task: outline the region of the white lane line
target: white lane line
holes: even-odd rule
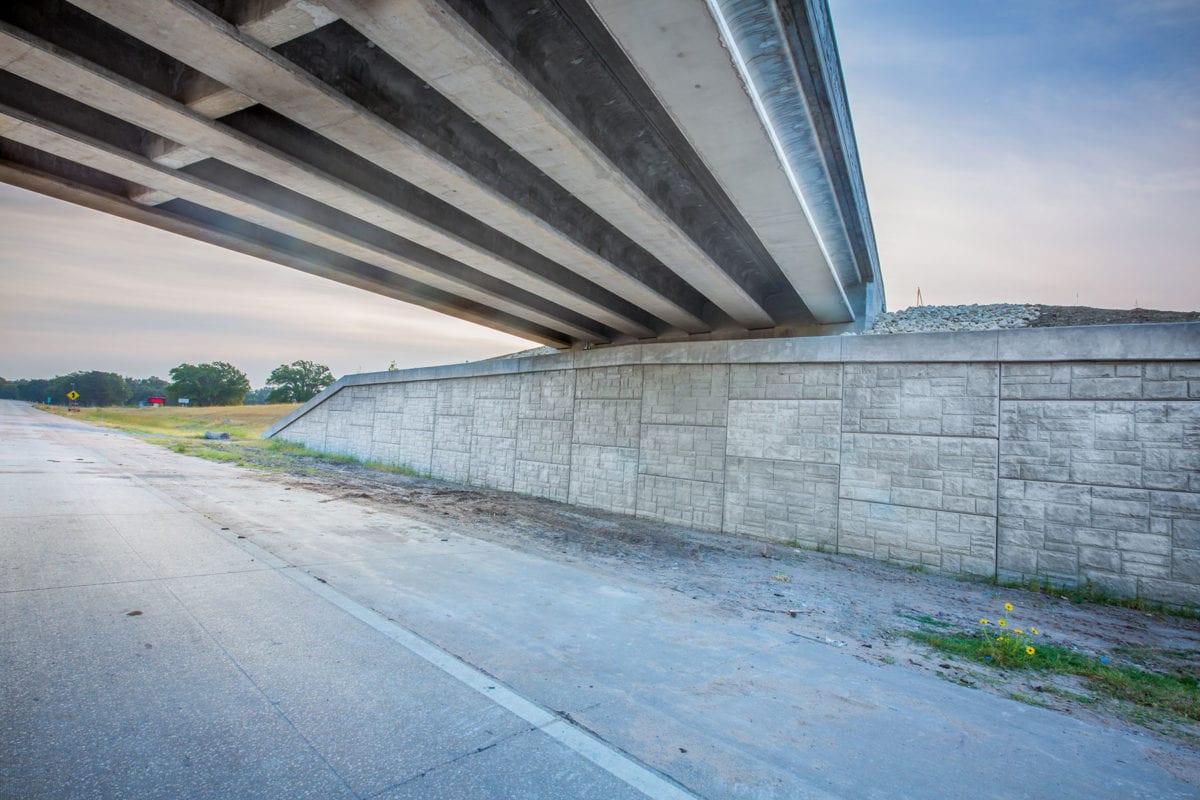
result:
[[[352,600],[322,581],[296,568],[283,568],[279,572],[394,641],[433,666],[529,723],[581,756],[654,800],[700,800],[697,796],[680,785],[511,689],[485,673],[379,613]],[[237,541],[238,546],[245,547],[245,541]]]
[[[519,694],[487,674],[381,614],[355,601],[272,552],[221,527],[204,513],[136,476],[132,480],[178,510],[196,515],[207,522],[210,533],[249,554],[256,560],[316,594],[397,643],[443,672],[529,723],[585,759],[654,800],[704,800],[670,778],[639,762],[629,755]]]

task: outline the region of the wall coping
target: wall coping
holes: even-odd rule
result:
[[[543,356],[501,358],[458,364],[346,375],[273,425],[262,437],[268,439],[345,387],[627,365],[759,363],[915,363],[1200,360],[1200,322],[1187,322],[870,335],[855,335],[635,344],[569,351]]]

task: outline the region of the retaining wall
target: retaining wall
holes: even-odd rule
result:
[[[405,466],[436,477],[743,536],[877,558],[952,572],[1094,583],[1123,595],[1200,606],[1200,324],[1180,324],[636,345],[346,377],[281,422],[268,434],[321,451]]]

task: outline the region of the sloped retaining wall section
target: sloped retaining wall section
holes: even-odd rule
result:
[[[1200,324],[1182,324],[638,345],[343,378],[268,433],[316,450],[398,465],[440,478],[754,538],[913,564],[950,572],[1096,583],[1116,593],[1200,606]]]

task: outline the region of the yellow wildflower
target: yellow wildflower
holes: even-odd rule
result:
[[[1007,601],[1004,605],[1004,609],[1009,612],[1013,611],[1014,607],[1012,603]]]
[[[1001,619],[997,621],[997,623],[1000,627],[1004,627],[1007,625],[1007,621],[1003,619]]]
[[[1001,636],[997,636],[995,640],[999,642],[1003,642],[1005,641],[1005,637]]]
[[[983,625],[987,625],[989,624],[989,620],[985,619],[979,619],[979,624]]]
[[[1031,633],[1034,635],[1040,635],[1040,634],[1036,627],[1031,627]]]
[[[1025,632],[1021,629],[1014,629],[1014,633],[1017,634],[1022,634]]]
[[[1035,654],[1036,651],[1034,647],[1030,646],[1026,646],[1026,654],[1031,656]]]

